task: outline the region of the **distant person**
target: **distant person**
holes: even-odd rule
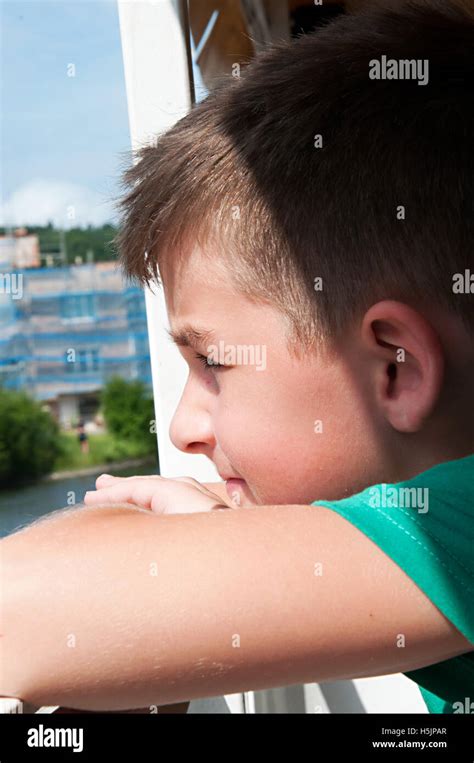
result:
[[[89,453],[89,443],[88,436],[85,430],[85,426],[83,421],[80,421],[77,427],[78,433],[78,438],[80,445],[82,453],[87,454]]]

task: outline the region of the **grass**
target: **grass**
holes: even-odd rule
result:
[[[109,433],[89,435],[89,450],[88,454],[82,453],[76,433],[62,432],[60,436],[60,452],[54,466],[54,471],[74,470],[102,464],[136,458],[144,457],[150,454],[148,443],[119,440],[113,435]]]

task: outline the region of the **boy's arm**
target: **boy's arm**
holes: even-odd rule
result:
[[[135,508],[112,505],[68,511],[4,539],[0,545],[3,590],[0,629],[0,696],[15,696],[37,705],[58,705],[89,710],[117,710],[187,701],[191,699],[293,684],[382,674],[415,669],[474,649],[395,563],[350,523],[327,508],[310,506],[281,506],[163,516]],[[398,648],[399,633],[405,634],[406,647]]]

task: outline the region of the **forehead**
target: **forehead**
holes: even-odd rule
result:
[[[190,254],[174,260],[169,253],[160,264],[160,271],[171,331],[176,337],[193,328],[199,331],[213,331],[215,336],[227,337],[241,342],[265,341],[271,337],[284,336],[282,316],[277,309],[269,305],[258,304],[233,288],[230,274],[225,265],[224,259],[212,256],[196,248]]]
[[[170,250],[165,251],[160,259],[160,271],[166,296],[170,301],[182,298],[186,292],[188,285],[198,286],[197,285],[214,287],[220,284],[225,285],[230,279],[226,269],[223,257],[219,258],[218,253],[214,257],[212,252],[203,251],[199,246],[195,246],[185,252],[177,252]]]
[[[223,260],[202,251],[197,246],[190,251],[173,257],[173,252],[167,252],[160,263],[160,273],[169,317],[184,319],[192,312],[219,312],[222,301],[236,300],[238,295],[232,288],[230,277]]]

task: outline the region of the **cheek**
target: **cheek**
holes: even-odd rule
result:
[[[308,504],[317,499],[337,499],[358,491],[366,485],[378,456],[373,446],[377,438],[371,427],[365,404],[353,387],[353,382],[338,370],[326,373],[321,368],[298,374],[294,369],[286,368],[274,374],[264,373],[261,378],[241,377],[227,390],[223,384],[214,418],[214,430],[217,442],[228,463],[245,481],[258,504]]]
[[[264,476],[270,480],[274,479],[274,473],[281,463],[281,448],[284,443],[287,424],[282,419],[281,407],[271,401],[276,399],[268,393],[261,380],[254,380],[250,374],[248,378],[233,381],[232,389],[228,391],[222,383],[218,400],[213,412],[213,428],[216,442],[226,461],[232,469],[244,478],[254,494]]]
[[[308,504],[317,499],[338,499],[362,489],[367,483],[366,475],[376,457],[366,418],[356,395],[342,378],[323,380],[320,373],[318,384],[313,377],[300,379],[297,388],[282,381],[281,376],[260,390],[256,387],[240,392],[238,405],[226,405],[223,397],[215,423],[218,442],[228,462],[245,480],[257,504]]]
[[[364,404],[348,384],[339,379],[323,385],[302,387],[297,399],[280,401],[279,410],[269,422],[262,442],[255,438],[254,459],[250,459],[246,478],[260,504],[298,504],[307,505],[318,499],[337,500],[358,492],[376,480],[377,467],[381,457],[376,428]]]
[[[231,467],[244,478],[257,503],[294,503],[302,463],[310,457],[310,450],[315,448],[315,437],[313,429],[313,417],[310,404],[307,410],[301,403],[301,393],[285,389],[280,383],[270,383],[270,395],[268,385],[255,384],[232,399],[239,400],[228,404],[224,395],[220,395],[219,408],[215,411],[214,431],[218,445]]]

